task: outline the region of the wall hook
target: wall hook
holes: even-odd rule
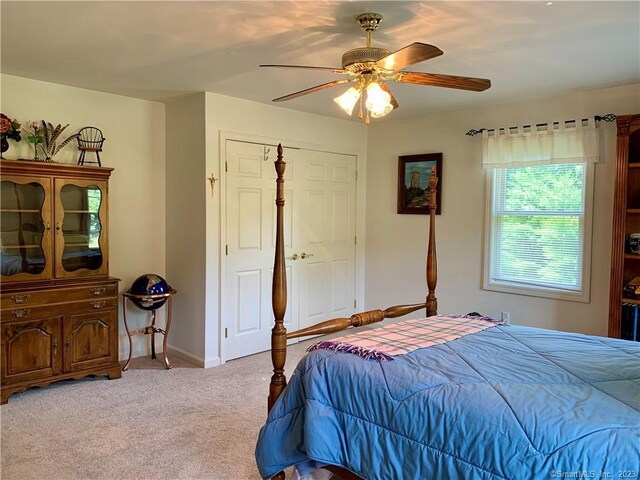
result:
[[[214,195],[214,189],[215,183],[217,180],[212,173],[211,176],[207,179],[209,180],[212,194],[212,198]]]

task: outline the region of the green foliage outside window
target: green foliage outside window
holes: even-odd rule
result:
[[[562,164],[500,170],[496,171],[495,214],[493,232],[493,252],[500,257],[493,259],[494,279],[546,286],[579,291],[581,287],[585,172],[584,164]]]

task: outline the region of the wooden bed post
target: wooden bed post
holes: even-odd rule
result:
[[[387,318],[396,318],[426,308],[427,316],[437,315],[437,300],[435,296],[437,277],[435,238],[435,222],[437,175],[434,167],[429,181],[430,189],[430,225],[427,258],[427,275],[428,295],[425,303],[392,306],[384,310],[373,310],[354,314],[349,318],[335,318],[288,334],[283,324],[285,315],[287,299],[287,289],[284,244],[284,173],[286,164],[283,160],[283,149],[280,143],[277,149],[277,159],[275,163],[277,178],[276,204],[277,208],[276,222],[276,241],[272,293],[272,304],[275,321],[271,337],[271,352],[273,371],[269,387],[268,410],[270,411],[286,386],[286,378],[284,371],[286,356],[287,339],[330,333],[379,322]],[[362,480],[349,471],[336,466],[326,465],[326,469],[337,474],[344,480]],[[285,480],[284,471],[273,476],[271,480]]]
[[[272,306],[275,319],[275,324],[272,330],[271,343],[271,354],[274,373],[271,378],[268,401],[268,410],[270,410],[286,385],[286,377],[283,372],[286,359],[286,353],[287,331],[283,324],[285,315],[287,299],[287,289],[285,263],[283,222],[285,201],[284,196],[284,173],[286,164],[283,160],[283,149],[280,143],[277,148],[277,159],[275,163],[277,178],[276,204],[277,208],[276,233],[276,248],[274,264],[272,292]]]
[[[427,259],[426,275],[428,290],[428,294],[426,298],[426,313],[427,317],[432,316],[437,314],[437,300],[435,293],[437,278],[437,260],[435,238],[435,225],[436,197],[436,191],[438,180],[435,166],[432,167],[431,176],[429,180],[430,191],[429,208],[430,216]]]

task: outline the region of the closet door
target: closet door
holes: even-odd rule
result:
[[[355,160],[354,156],[304,150],[286,149],[285,154],[285,250],[288,293],[285,327],[290,331],[335,317],[349,316],[353,313],[355,281]],[[271,307],[271,288],[275,239],[275,147],[267,154],[265,146],[227,140],[226,235],[226,270],[223,275],[222,324],[223,357],[228,360],[269,349],[273,315]]]
[[[225,245],[226,270],[223,274],[222,325],[223,358],[229,360],[270,349],[270,333],[273,326],[273,315],[271,305],[271,290],[275,244],[275,189],[274,148],[268,153],[263,145],[226,140],[226,215],[227,219],[222,238]],[[285,223],[285,248],[287,257],[292,256],[292,232],[295,227],[291,211],[294,204],[292,173],[297,167],[294,153],[287,151]],[[287,258],[286,263],[288,287],[288,295],[285,325],[288,330],[297,329],[297,276],[296,261]]]
[[[354,312],[355,293],[355,156],[303,150],[299,169],[295,175],[298,201],[296,232],[299,240],[299,268],[300,272],[299,327],[303,328],[331,318],[348,317]]]

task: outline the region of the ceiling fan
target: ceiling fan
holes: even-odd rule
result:
[[[290,65],[260,65],[260,67],[295,68],[329,71],[334,73],[348,75],[350,78],[336,80],[273,99],[274,102],[285,101],[346,83],[356,84],[334,100],[348,115],[352,115],[355,104],[360,100],[359,118],[363,119],[363,92],[366,92],[366,123],[369,124],[369,115],[374,118],[382,117],[398,107],[398,103],[385,82],[389,80],[401,83],[443,87],[474,91],[483,91],[491,87],[491,83],[489,79],[406,71],[400,70],[406,67],[444,54],[440,49],[432,45],[416,42],[392,53],[385,49],[371,46],[372,34],[378,27],[383,17],[376,13],[363,13],[357,17],[357,21],[366,32],[367,38],[367,47],[351,49],[342,55],[342,68]]]

